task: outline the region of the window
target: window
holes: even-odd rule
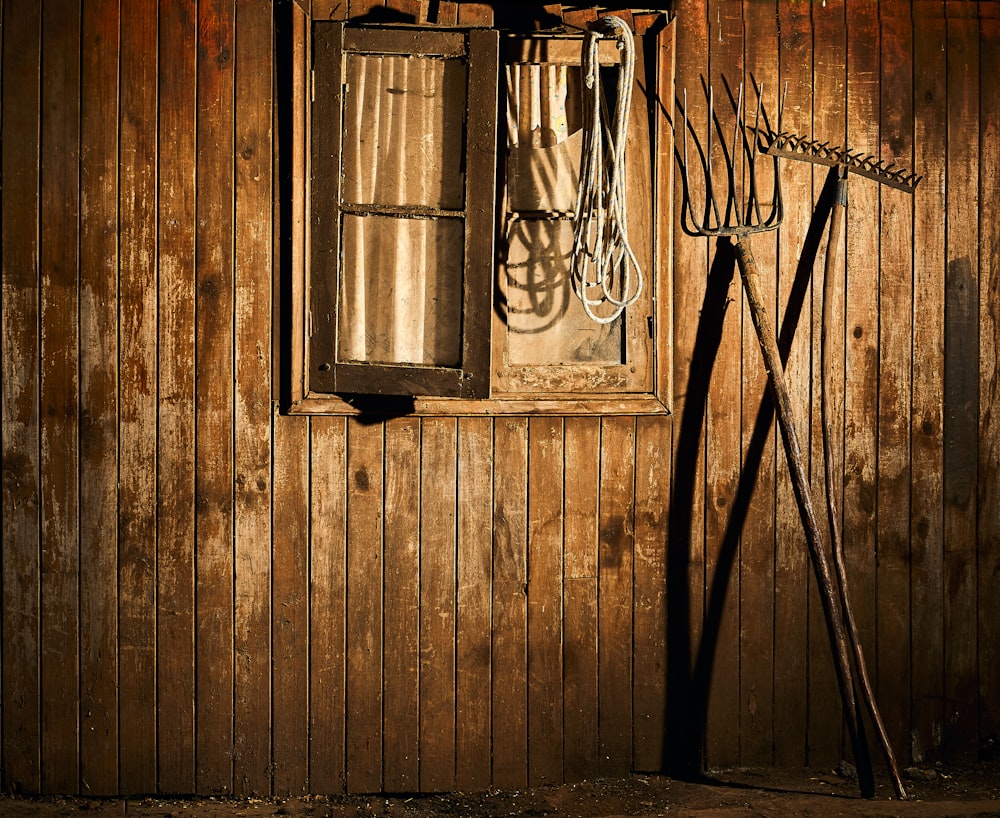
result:
[[[296,134],[303,168],[295,198],[301,197],[304,228],[293,285],[292,362],[291,412],[356,412],[357,396],[408,396],[421,413],[665,411],[667,311],[662,249],[656,264],[654,188],[657,146],[642,94],[637,91],[627,139],[629,228],[633,249],[646,280],[641,296],[615,322],[600,324],[588,318],[569,281],[569,267],[582,140],[581,37],[508,35],[492,28],[454,29],[316,21],[307,31],[308,71]],[[601,65],[619,60],[612,42],[602,43]],[[645,60],[639,52],[635,87],[644,88]]]

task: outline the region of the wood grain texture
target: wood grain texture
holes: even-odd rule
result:
[[[491,738],[492,734],[491,685],[492,670],[491,643],[493,491],[493,420],[486,418],[458,418],[457,484],[457,590],[456,687],[456,786],[461,790],[481,789],[491,782]]]
[[[531,418],[528,428],[527,623],[528,725],[528,777],[531,787],[563,781],[563,653],[562,630],[563,566],[563,420],[559,418]]]
[[[5,148],[2,154],[3,187],[2,192],[2,310],[3,420],[0,430],[3,443],[3,574],[2,735],[4,788],[13,791],[39,792],[41,781],[39,659],[40,577],[39,348],[39,229],[40,225],[38,152],[40,135],[41,11],[36,5],[3,5],[4,40],[20,43],[18,48],[3,49],[2,131]]]
[[[818,679],[829,681],[822,700],[828,699],[833,677],[828,642],[812,640],[810,635],[823,632],[808,626],[819,610],[818,604],[809,609],[809,600],[815,600],[815,587],[808,560],[802,522],[792,488],[783,441],[778,433],[775,499],[775,667],[783,668],[775,680],[775,762],[781,764],[806,752],[808,727],[812,727],[811,684]],[[786,163],[781,172],[786,217],[779,235],[776,290],[777,301],[775,322],[796,418],[803,436],[811,427],[810,403],[811,322],[807,293],[808,269],[801,270],[798,262],[805,239],[813,198],[811,168],[798,163]],[[778,8],[781,45],[778,68],[782,94],[786,98],[782,128],[798,133],[809,133],[811,116],[812,56],[806,9],[781,3]],[[786,99],[799,100],[789,106]]]
[[[119,301],[120,384],[118,564],[120,771],[119,789],[127,793],[150,792],[156,789],[156,688],[155,619],[156,511],[158,316],[156,277],[156,130],[146,125],[156,119],[156,97],[148,91],[157,85],[157,17],[155,4],[147,1],[123,22],[120,33],[119,164],[119,234],[120,258]]]
[[[197,42],[195,10],[183,0],[159,4],[158,32],[160,53],[172,55],[168,66],[159,72],[159,285],[159,386],[157,550],[157,629],[158,787],[165,792],[191,792],[195,786],[195,366],[196,191],[197,166],[196,137]]]
[[[875,658],[875,582],[875,532],[878,407],[878,280],[871,261],[878,256],[879,187],[852,179],[846,220],[845,369],[852,373],[845,386],[844,405],[843,501],[844,505],[843,538],[848,575],[851,581],[852,602],[865,656]],[[878,64],[879,54],[878,3],[860,3],[848,16],[847,143],[853,150],[877,154],[879,143],[879,107],[872,95],[879,86]]]
[[[103,91],[81,101],[80,122],[80,203],[87,216],[80,219],[80,473],[87,476],[80,483],[80,791],[109,796],[118,792],[117,514],[118,396],[117,268],[118,264],[118,120],[117,113],[119,12],[116,4],[91,4],[82,14],[81,85]],[[176,522],[194,519],[189,494]]]
[[[707,686],[704,711],[707,753],[725,767],[738,761],[739,741],[733,741],[733,728],[739,724],[739,606],[731,603],[739,597],[739,531],[727,523],[738,512],[735,506],[741,461],[741,379],[742,311],[736,307],[741,303],[741,284],[729,246],[714,247],[712,263],[718,267],[720,297],[724,288],[725,302],[717,319],[720,323],[708,396],[705,426],[705,562],[706,606],[704,630],[699,647],[695,669],[696,685]],[[715,96],[714,112],[723,133],[733,132],[737,103],[726,96],[737,98],[744,70],[742,32],[744,25],[742,4],[713,0],[707,4],[711,29],[708,79]],[[714,139],[712,160],[715,168],[725,169],[724,146]],[[727,182],[715,175],[716,195],[727,189]]]
[[[346,576],[346,664],[348,671],[346,694],[346,784],[348,792],[374,792],[382,789],[383,728],[382,721],[384,680],[382,675],[384,611],[383,602],[383,534],[384,526],[383,425],[348,421],[348,442]]]
[[[315,418],[312,423],[309,526],[311,531],[310,544],[309,605],[310,613],[309,664],[309,752],[310,787],[314,791],[335,793],[344,791],[346,784],[346,755],[345,736],[347,668],[346,659],[347,497],[347,425],[344,418]]]
[[[198,144],[196,263],[196,532],[196,696],[196,787],[200,793],[229,793],[233,788],[234,638],[234,539],[233,500],[234,472],[233,413],[234,351],[232,342],[234,315],[233,199],[234,193],[234,4],[229,0],[198,4],[197,122]]]
[[[674,280],[687,282],[673,291],[674,337],[673,341],[675,433],[673,443],[672,499],[669,517],[667,582],[670,605],[667,622],[668,660],[668,690],[665,765],[681,773],[701,769],[704,725],[697,715],[696,686],[692,678],[696,652],[702,636],[704,577],[704,420],[721,301],[710,287],[718,277],[708,276],[708,250],[704,239],[676,228],[673,245]],[[703,134],[708,115],[700,78],[706,74],[709,32],[705,3],[687,0],[675,9],[679,19],[685,20],[685,35],[678,39],[676,55],[676,107],[670,109],[674,122],[682,122],[685,112],[691,128],[689,138]],[[703,175],[695,165],[687,175],[687,192],[697,208],[703,206],[705,189]],[[674,210],[680,217],[686,204],[684,183],[674,187]]]
[[[774,707],[776,694],[774,681],[775,641],[775,510],[776,458],[782,452],[780,434],[774,423],[774,407],[751,316],[745,298],[742,307],[742,466],[730,526],[742,518],[742,540],[740,545],[739,582],[741,615],[740,626],[740,684],[739,739],[741,764],[772,763],[774,753]],[[745,48],[745,94],[754,86],[760,89],[769,115],[776,118],[781,89],[778,77],[779,31],[775,5],[768,3],[748,3],[744,5],[745,39],[756,46]],[[770,272],[760,277],[760,288],[768,313],[777,316],[778,233],[762,233],[753,237],[753,253],[761,269]],[[757,180],[762,201],[769,201],[774,192],[770,174],[762,173]]]
[[[309,652],[309,540],[310,530],[300,522],[308,518],[310,470],[310,420],[303,418],[279,418],[274,427],[274,449],[276,464],[274,476],[274,532],[272,541],[270,619],[271,645],[263,638],[265,648],[270,647],[273,715],[269,721],[271,729],[271,765],[268,769],[273,779],[273,793],[281,795],[304,794],[309,786],[309,678],[307,673]],[[255,786],[256,769],[246,770],[252,776],[239,786]],[[257,716],[268,718],[266,713]]]
[[[947,160],[948,194],[946,202],[946,260],[944,302],[945,341],[943,394],[944,398],[944,560],[945,687],[949,692],[943,740],[948,759],[969,762],[977,756],[976,611],[977,566],[975,558],[980,396],[976,362],[980,345],[979,303],[980,269],[978,225],[979,182],[961,168],[978,167],[980,154],[979,129],[979,39],[976,35],[978,7],[950,1],[946,5],[948,75],[947,94]]]
[[[492,688],[493,786],[516,789],[528,785],[527,667],[527,509],[528,421],[523,418],[504,418],[494,421],[493,573],[492,658]]]
[[[912,723],[910,745],[896,749],[904,759],[906,748],[915,764],[941,759],[944,713],[943,662],[944,644],[943,621],[943,410],[944,290],[946,241],[944,220],[946,172],[946,71],[945,22],[941,0],[919,0],[914,6],[914,165],[924,176],[919,195],[914,196],[914,263],[911,424],[911,497],[920,499],[911,508],[910,525],[911,571],[910,587],[912,632],[921,634],[912,643]]]
[[[670,483],[672,443],[672,423],[666,418],[641,418],[636,421],[634,585],[633,706],[633,767],[637,770],[659,771],[662,767],[665,733],[665,717],[667,682],[667,650],[665,624],[668,610],[667,579],[667,513],[670,503]]]
[[[996,471],[1000,456],[998,413],[1000,409],[1000,294],[1000,240],[996,230],[982,229],[989,224],[989,219],[980,221],[980,366],[979,471],[977,548],[978,584],[977,604],[980,652],[979,661],[979,737],[1000,734],[1000,707],[993,692],[1000,688],[1000,622],[989,612],[991,598],[995,588],[1000,587],[1000,480]],[[994,4],[980,3],[980,76],[995,77],[1000,69],[1000,14]],[[1000,205],[1000,163],[994,153],[983,151],[980,157],[980,213],[995,213]],[[996,83],[986,81],[980,87],[981,130],[984,145],[995,144],[1000,135],[1000,97]]]
[[[563,585],[563,714],[564,736],[563,768],[566,781],[577,781],[595,777],[598,769],[598,557],[598,518],[600,475],[600,420],[596,418],[568,418],[564,420]]]
[[[40,244],[41,395],[40,452],[41,488],[41,705],[42,791],[76,793],[79,788],[79,544],[80,518],[79,495],[79,246],[79,205],[80,27],[80,7],[56,3],[45,6],[42,21],[42,35],[41,100],[40,207],[50,227]]]
[[[551,394],[542,407],[528,401],[418,400],[414,407],[435,417],[290,417],[270,401],[283,340],[270,324],[288,253],[274,161],[287,146],[271,122],[274,12],[266,2],[159,0],[123,14],[117,3],[98,0],[78,6],[3,3],[0,214],[3,518],[0,738],[4,792],[289,794],[450,788],[467,792],[672,768],[693,772],[720,764],[835,763],[843,752],[840,710],[798,517],[767,401],[755,338],[736,303],[725,247],[680,230],[681,185],[663,182],[676,156],[662,146],[655,169],[661,188],[675,196],[673,214],[659,216],[656,252],[673,266],[674,340],[674,416],[647,402]],[[989,216],[996,208],[998,4],[927,0],[721,3],[677,2],[677,97],[687,88],[692,131],[703,134],[707,110],[701,82],[728,77],[763,80],[769,110],[789,80],[783,127],[902,161],[924,176],[913,197],[853,177],[837,307],[835,402],[844,527],[866,649],[900,760],[922,764],[967,762],[997,729],[998,619],[990,598],[997,580],[997,230]],[[777,235],[752,239],[796,383],[796,406],[808,420],[813,477],[817,476],[818,278],[825,250],[825,169],[781,161],[787,218]],[[306,44],[305,9],[345,17],[341,0],[300,0],[287,8]],[[467,17],[483,4],[414,2],[392,5]],[[739,549],[714,629],[712,594],[733,545]],[[680,110],[661,87],[656,128],[667,128]],[[732,670],[705,700],[707,660]],[[662,42],[644,67],[674,65]]]
[[[621,776],[629,773],[632,757],[632,730],[633,572],[635,539],[634,498],[635,468],[635,418],[602,418],[600,450],[600,488],[598,562],[598,659],[599,663],[598,692],[598,769],[602,776]]]
[[[419,602],[420,786],[424,791],[450,791],[455,789],[456,631],[457,419],[425,419],[421,422],[420,493],[420,595]]]
[[[421,568],[421,463],[421,429],[419,419],[403,418],[388,422],[385,427],[386,449],[385,478],[385,561],[384,684],[383,729],[385,735],[383,756],[385,788],[390,791],[406,792],[418,790],[420,779],[420,628],[413,626],[420,618]]]
[[[884,186],[880,189],[879,352],[878,460],[877,483],[877,582],[876,631],[877,657],[869,654],[868,661],[878,668],[878,696],[880,710],[893,747],[904,748],[909,740],[910,699],[893,693],[901,687],[910,689],[911,615],[909,594],[911,493],[910,404],[912,371],[913,231],[913,196]],[[880,9],[881,39],[881,67],[880,158],[911,168],[913,159],[912,126],[912,26],[909,3],[882,3]],[[870,182],[858,178],[856,187]]]
[[[239,795],[263,795],[271,792],[271,644],[261,637],[272,620],[272,570],[272,529],[272,422],[269,382],[271,371],[271,214],[272,120],[272,3],[266,2],[241,3],[236,9],[235,78],[234,100],[235,130],[234,219],[234,368],[236,383],[234,394],[235,656],[234,792]],[[306,665],[307,574],[307,539],[288,554],[294,555],[293,594],[298,597],[298,629],[295,655]],[[308,777],[305,738],[298,739],[293,753],[300,768],[287,788],[304,787]],[[305,518],[308,504],[304,489],[294,505],[297,520]],[[308,734],[303,700],[297,728],[304,737]],[[286,550],[276,548],[274,555],[283,559]],[[301,455],[308,471],[308,453]],[[304,701],[304,683],[297,690]],[[306,675],[299,667],[297,680]],[[281,779],[275,769],[276,786]]]

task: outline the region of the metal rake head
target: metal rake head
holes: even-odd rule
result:
[[[782,131],[777,133],[760,134],[769,143],[765,152],[772,156],[796,159],[842,169],[842,173],[852,172],[911,194],[923,177],[891,162],[877,159],[874,155],[855,151]]]
[[[763,120],[764,131],[771,132],[762,101],[762,86],[755,86],[757,108],[752,127],[744,122],[743,87],[741,83],[735,106],[735,120],[731,142],[728,146],[723,135],[722,126],[714,110],[714,94],[712,86],[708,87],[708,125],[704,145],[694,136],[704,180],[704,208],[700,218],[696,216],[691,194],[691,167],[688,151],[688,129],[687,94],[684,90],[683,137],[683,187],[682,226],[691,235],[741,237],[777,228],[784,216],[779,179],[777,156],[768,156],[773,194],[770,203],[762,203],[758,191],[757,163],[761,152],[758,137]],[[727,188],[724,200],[716,194],[713,179],[713,154],[715,150],[713,132],[718,132],[718,141],[725,165]],[[741,187],[738,176],[744,179]]]

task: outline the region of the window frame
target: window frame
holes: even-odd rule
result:
[[[357,367],[340,364],[335,384],[317,377],[310,364],[310,333],[315,331],[310,305],[314,276],[313,218],[311,170],[314,159],[311,130],[314,107],[311,84],[316,23],[303,13],[293,24],[291,261],[290,284],[286,291],[288,321],[282,332],[282,344],[287,343],[288,378],[281,409],[290,414],[351,415],[404,413],[426,416],[555,414],[560,415],[669,414],[669,396],[672,371],[669,341],[672,327],[670,249],[672,213],[672,136],[662,111],[653,112],[673,96],[673,19],[667,20],[655,37],[645,39],[656,44],[656,52],[644,61],[655,70],[658,95],[645,100],[640,92],[633,102],[633,117],[642,117],[649,110],[650,199],[651,211],[648,283],[651,303],[648,374],[638,391],[620,390],[614,383],[605,391],[551,390],[538,394],[511,388],[504,378],[502,358],[496,354],[498,323],[493,303],[497,282],[495,242],[504,218],[498,197],[473,215],[483,229],[474,232],[479,241],[488,236],[488,251],[465,248],[478,256],[471,259],[484,286],[478,289],[479,304],[486,303],[486,313],[474,304],[463,312],[463,335],[475,334],[486,349],[482,374],[463,355],[464,371],[452,380],[451,395],[414,395],[381,401],[379,395],[399,390],[379,388],[378,379],[398,378],[395,367],[364,363]],[[498,98],[504,59],[496,55],[483,87],[474,92],[470,70],[468,98],[475,101],[483,92]],[[472,39],[498,37],[496,28],[442,27],[440,31],[460,31]],[[434,26],[378,26],[385,31],[438,34]],[[362,377],[354,377],[356,367],[367,371]],[[499,116],[493,116],[492,130],[497,131]],[[494,147],[493,180],[498,173]],[[476,181],[474,174],[467,174],[467,186]],[[493,392],[483,398],[483,383]],[[322,25],[344,25],[323,20]],[[594,378],[581,378],[593,386]],[[409,372],[420,367],[402,367]],[[466,208],[474,201],[467,197]]]
[[[498,62],[498,33],[490,29],[472,29],[465,35],[446,30],[389,28],[351,29],[345,22],[323,21],[313,25],[312,83],[327,78],[333,91],[327,94],[312,93],[311,150],[311,176],[325,181],[313,186],[310,202],[310,263],[307,272],[309,322],[307,352],[310,388],[322,393],[421,395],[477,399],[489,397],[490,339],[488,334],[494,242],[493,196],[492,191],[495,186],[497,133],[495,119],[475,116],[467,108],[486,93],[494,93]],[[343,203],[340,168],[342,158],[344,63],[348,54],[462,59],[466,64],[466,127],[464,137],[465,178],[463,210],[451,213],[462,220],[464,239],[459,363],[458,367],[339,361],[337,351],[342,311],[337,308],[342,272],[340,239],[342,215],[360,210]],[[373,206],[359,209],[367,216],[387,209]],[[323,346],[333,346],[325,356]],[[436,215],[428,208],[425,216]]]

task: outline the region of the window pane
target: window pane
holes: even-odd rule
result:
[[[507,67],[508,119],[508,147],[507,180],[510,211],[544,211],[567,212],[575,209],[583,138],[580,108],[581,84],[580,69],[551,65],[513,65]]]
[[[343,221],[343,265],[341,283],[338,359],[344,362],[353,361],[388,364],[405,363],[455,367],[461,364],[461,321],[464,245],[464,227],[460,219],[418,219],[344,214]]]
[[[581,303],[573,291],[569,278],[569,262],[573,241],[573,229],[571,220],[547,220],[525,219],[513,221],[509,226],[507,263],[501,282],[506,308],[508,359],[511,364],[542,365],[585,363],[620,364],[624,362],[621,318],[610,324],[597,324],[587,316]]]
[[[343,202],[359,205],[419,206],[458,210],[464,207],[463,141],[466,98],[466,67],[460,60],[410,57],[349,54],[346,62],[343,159]]]

